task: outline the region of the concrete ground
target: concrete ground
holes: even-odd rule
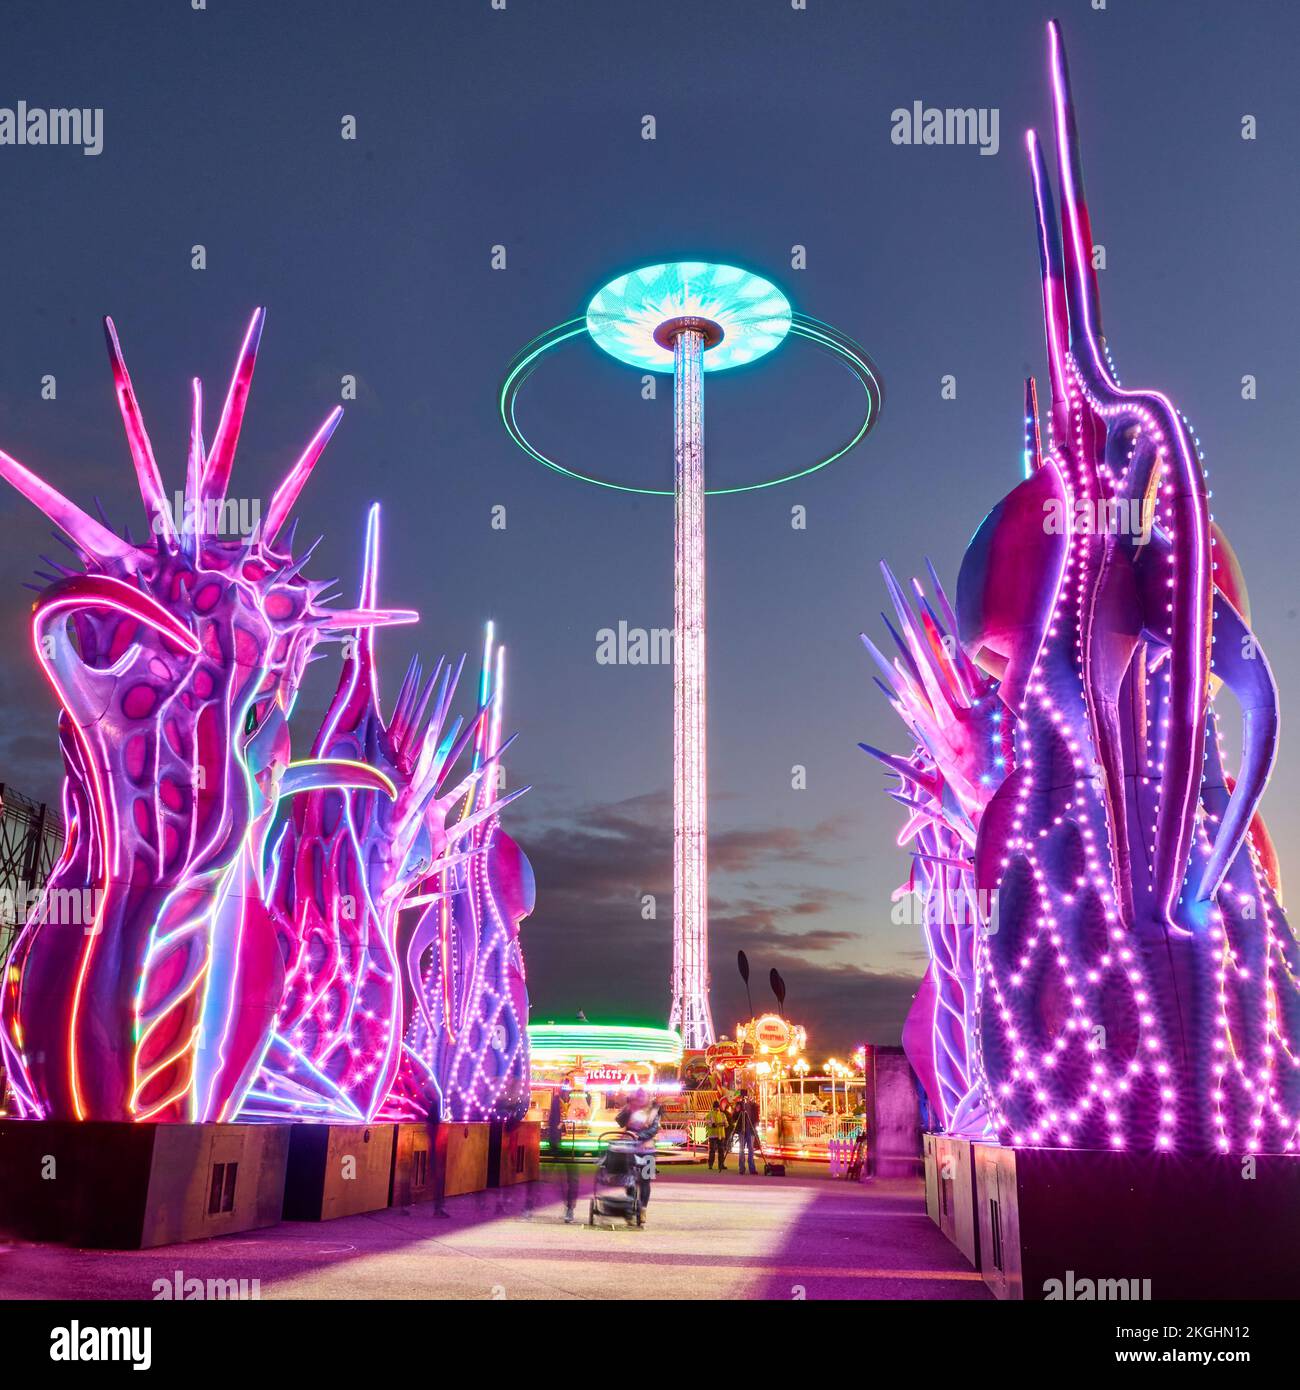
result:
[[[784,1179],[708,1173],[699,1166],[661,1166],[644,1229],[591,1229],[585,1224],[592,1169],[582,1168],[578,1225],[565,1226],[558,1176],[545,1166],[528,1214],[529,1189],[521,1188],[451,1199],[442,1218],[429,1203],[316,1224],[292,1222],[245,1234],[139,1252],[80,1251],[51,1246],[0,1244],[0,1298],[152,1299],[155,1279],[256,1280],[262,1299],[622,1298],[653,1299],[989,1299],[980,1278],[926,1217],[920,1180],[886,1180],[853,1185],[828,1178],[825,1167],[792,1164]]]

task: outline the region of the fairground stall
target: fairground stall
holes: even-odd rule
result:
[[[706,1148],[707,1115],[715,1098],[730,1112],[745,1089],[759,1106],[759,1137],[765,1153],[784,1157],[828,1160],[855,1146],[864,1129],[864,1097],[863,1052],[861,1048],[845,1062],[833,1057],[819,1065],[808,1060],[806,1029],[770,1012],[737,1025],[735,1039],[722,1038],[709,1048],[685,1053],[681,1065],[682,1092],[667,1101],[666,1119],[674,1131],[681,1130],[694,1148]]]
[[[561,1088],[569,1093],[563,1109],[564,1145],[576,1154],[595,1153],[604,1147],[600,1137],[618,1128],[614,1117],[639,1089],[671,1101],[681,1091],[680,1066],[683,1053],[681,1039],[675,1031],[649,1026],[581,1022],[530,1024],[531,1078],[530,1117],[547,1122],[553,1094]],[[660,1132],[660,1147],[682,1147],[688,1133],[669,1121]]]

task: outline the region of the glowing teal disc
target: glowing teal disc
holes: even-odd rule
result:
[[[709,373],[740,366],[759,359],[777,347],[790,331],[792,311],[786,296],[770,281],[734,266],[697,262],[679,262],[645,267],[619,277],[604,286],[591,301],[586,314],[586,328],[597,345],[618,360],[643,370],[668,373],[673,371],[673,352],[655,341],[655,330],[666,321],[687,316],[708,319],[722,328],[723,338],[703,354],[703,369]]]

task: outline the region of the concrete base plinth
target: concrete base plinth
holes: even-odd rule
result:
[[[280,1220],[289,1145],[290,1125],[95,1122],[0,1120],[0,1229],[26,1239],[109,1249],[140,1249],[265,1227]]]
[[[490,1137],[487,1182],[488,1187],[505,1187],[538,1180],[540,1167],[540,1121],[493,1121]]]
[[[974,1160],[971,1140],[933,1133],[925,1135],[925,1171],[927,1210],[934,1221],[974,1268],[980,1268],[979,1226],[976,1217]]]
[[[436,1192],[434,1125],[420,1122],[402,1122],[394,1126],[395,1133],[389,1203],[392,1207],[403,1207],[434,1199]]]
[[[293,1126],[284,1192],[283,1216],[287,1220],[319,1221],[387,1208],[393,1171],[394,1125],[390,1123],[368,1124],[302,1124]]]
[[[1013,1149],[978,1141],[973,1147],[983,1280],[999,1298],[1018,1300],[1296,1299],[1300,1288],[1300,1158],[1284,1156],[1215,1156],[1050,1149]]]
[[[436,1129],[436,1166],[440,1195],[450,1197],[484,1190],[487,1186],[490,1127],[489,1122],[441,1122]]]

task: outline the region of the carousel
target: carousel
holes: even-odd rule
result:
[[[744,1091],[758,1103],[759,1136],[764,1152],[772,1156],[828,1161],[856,1145],[863,1132],[865,1120],[865,1050],[859,1047],[846,1061],[831,1056],[819,1065],[809,1058],[806,1028],[772,1012],[736,1025],[735,1039],[723,1038],[708,1048],[682,1054],[680,1093],[666,1098],[665,1119],[695,1148],[705,1148],[708,1112],[716,1098],[730,1112]]]
[[[641,1090],[671,1102],[682,1089],[680,1070],[683,1054],[681,1039],[675,1031],[650,1026],[579,1022],[531,1024],[528,1031],[531,1058],[530,1117],[547,1123],[553,1094],[559,1090],[564,1097],[562,1115],[563,1145],[576,1155],[600,1153],[606,1143],[601,1137],[617,1129],[615,1117],[632,1096]],[[659,1139],[664,1147],[679,1147],[688,1140],[685,1132],[666,1124]]]

